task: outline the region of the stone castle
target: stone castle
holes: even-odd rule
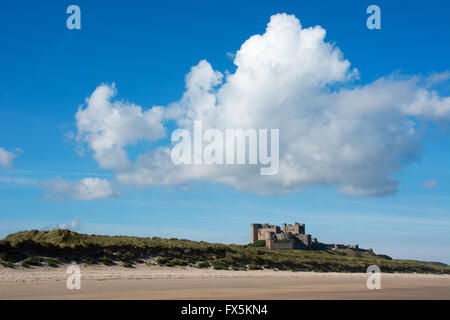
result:
[[[316,238],[312,238],[310,234],[305,234],[305,224],[301,224],[297,222],[293,225],[284,223],[281,231],[279,226],[264,224],[251,224],[251,243],[254,244],[258,241],[264,240],[266,248],[271,249],[347,249],[352,249],[361,250],[358,245],[326,244],[318,242]]]

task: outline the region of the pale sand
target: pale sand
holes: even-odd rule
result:
[[[34,267],[27,269],[12,269],[0,267],[0,299],[450,299],[450,275],[398,274],[381,274],[381,290],[367,290],[366,283],[369,274],[359,273],[324,273],[263,270],[259,271],[233,271],[176,267],[170,268],[154,266],[139,265],[132,269],[116,266],[111,267],[101,266],[81,266],[81,290],[68,290],[65,283],[68,276],[65,266],[57,268],[41,267]]]

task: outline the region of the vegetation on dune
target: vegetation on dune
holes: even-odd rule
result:
[[[30,257],[25,259],[21,262],[21,265],[26,268],[30,266],[40,266],[42,261],[43,261],[43,258],[39,257]]]
[[[67,230],[38,231],[33,230],[15,233],[0,241],[0,262],[3,267],[18,267],[45,266],[56,267],[62,263],[68,263],[73,262],[91,264],[118,265],[130,268],[139,263],[145,263],[150,266],[156,264],[169,267],[178,266],[191,266],[199,268],[213,268],[219,270],[254,270],[267,269],[301,271],[342,272],[365,272],[368,266],[374,264],[379,266],[383,272],[406,272],[450,274],[450,267],[446,265],[407,260],[394,260],[387,256],[353,249],[331,250],[271,250],[261,247],[262,243],[254,245],[230,245],[174,239],[129,237],[125,236],[105,236],[81,234]]]
[[[60,260],[57,258],[48,258],[44,260],[47,262],[48,266],[55,268],[60,264]]]
[[[205,261],[201,261],[200,263],[199,261],[196,267],[201,268],[209,268],[210,266],[209,262]]]
[[[258,240],[253,243],[248,244],[247,246],[250,247],[265,247],[266,245],[266,241],[264,240]]]

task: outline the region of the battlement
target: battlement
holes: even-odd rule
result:
[[[305,224],[301,224],[297,222],[296,221],[294,225],[284,223],[283,226],[283,233],[291,233],[296,235],[305,234]]]

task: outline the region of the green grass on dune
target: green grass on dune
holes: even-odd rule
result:
[[[206,268],[238,270],[250,270],[269,269],[299,271],[341,272],[365,272],[368,266],[374,264],[379,266],[383,272],[406,272],[450,274],[449,266],[409,260],[394,260],[387,256],[356,250],[269,250],[264,248],[240,245],[230,245],[174,239],[132,237],[126,236],[106,236],[82,234],[66,230],[39,231],[34,230],[15,233],[0,241],[0,262],[3,266],[13,267],[20,264],[25,267],[47,265],[55,267],[62,263],[69,263],[73,261],[79,263],[93,264],[118,265],[129,268],[150,258],[157,264],[168,267],[175,266],[192,266],[200,268]]]

